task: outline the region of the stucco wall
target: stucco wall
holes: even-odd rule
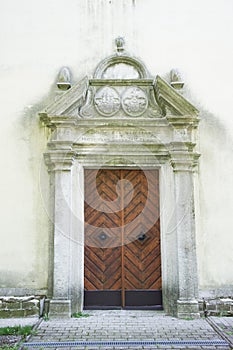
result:
[[[197,234],[199,267],[200,275],[200,286],[204,289],[214,290],[219,289],[218,294],[221,295],[231,295],[230,288],[232,291],[233,278],[232,269],[233,263],[232,248],[233,250],[232,227],[233,222],[232,213],[233,206],[232,195],[232,188],[233,162],[231,161],[233,148],[232,139],[226,125],[212,114],[208,113],[202,113],[202,121],[200,127],[200,151],[202,155],[200,162],[199,187],[200,205],[199,228]]]
[[[73,72],[75,80],[91,74],[99,61],[114,51],[114,37],[121,35],[125,37],[128,51],[142,59],[152,74],[166,75],[174,66],[180,68],[191,93],[191,99],[201,109],[200,138],[200,187],[199,196],[200,206],[197,233],[198,263],[201,289],[212,289],[233,286],[232,263],[233,241],[232,237],[233,211],[233,166],[231,161],[232,153],[233,122],[231,110],[233,71],[232,17],[233,5],[231,0],[212,0],[190,2],[185,0],[172,1],[138,0],[77,0],[59,1],[55,0],[35,2],[24,0],[20,2],[6,1],[1,4],[1,56],[0,60],[1,127],[0,148],[2,153],[1,190],[1,201],[0,288],[15,288],[43,289],[47,287],[48,269],[48,229],[49,223],[45,201],[48,177],[42,165],[42,154],[49,136],[46,131],[38,122],[37,112],[47,104],[58,72],[61,66],[68,65]]]

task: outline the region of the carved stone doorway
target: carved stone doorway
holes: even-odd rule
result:
[[[174,87],[159,76],[155,78],[150,75],[142,62],[125,52],[122,42],[117,40],[117,53],[105,59],[98,65],[92,79],[84,78],[62,94],[40,114],[41,121],[53,132],[44,157],[51,176],[51,216],[54,223],[50,233],[52,244],[50,260],[51,266],[51,275],[49,291],[51,316],[68,316],[73,312],[82,311],[84,303],[84,171],[91,168],[138,169],[159,169],[160,179],[160,209],[162,280],[163,307],[167,313],[183,317],[199,317],[197,297],[198,287],[196,257],[194,187],[194,175],[199,155],[195,150],[196,142],[196,130],[199,122],[198,112]],[[68,83],[63,80],[58,86],[70,87]]]

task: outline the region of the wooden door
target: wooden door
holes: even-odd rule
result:
[[[130,170],[102,169],[100,170],[85,170],[85,260],[84,265],[85,308],[93,307],[97,308],[112,307],[141,308],[146,307],[161,308],[161,270],[160,247],[159,200],[159,185],[158,170]]]

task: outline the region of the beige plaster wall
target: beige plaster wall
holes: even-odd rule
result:
[[[200,151],[202,155],[200,161],[199,187],[200,209],[199,224],[197,232],[199,272],[199,278],[200,286],[204,289],[215,290],[214,293],[222,295],[227,294],[231,295],[233,280],[233,275],[232,271],[233,263],[233,257],[232,253],[233,249],[232,226],[233,222],[232,212],[233,208],[233,200],[232,196],[233,190],[233,164],[232,159],[233,143],[230,133],[225,124],[220,122],[220,120],[210,113],[203,113],[200,128]]]
[[[91,74],[99,61],[114,51],[114,37],[121,35],[125,37],[128,51],[141,58],[153,75],[165,75],[174,67],[179,67],[193,96],[192,100],[205,110],[200,127],[200,150],[202,154],[200,169],[200,215],[197,236],[200,285],[202,289],[233,286],[232,261],[233,242],[232,235],[233,213],[232,152],[233,120],[231,116],[233,69],[233,46],[232,42],[233,26],[232,18],[233,4],[231,0],[162,1],[154,0],[42,0],[38,2],[23,0],[21,2],[5,1],[0,5],[1,37],[0,76],[1,116],[1,128],[0,147],[2,163],[1,180],[1,201],[0,288],[14,287],[38,289],[46,289],[48,274],[48,218],[45,204],[47,177],[46,171],[41,170],[42,156],[48,136],[44,128],[39,125],[37,114],[50,99],[50,94],[60,67],[66,65],[72,69],[75,80]]]

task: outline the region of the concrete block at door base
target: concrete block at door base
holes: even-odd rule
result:
[[[200,318],[199,308],[198,303],[196,300],[178,300],[177,303],[177,317],[180,318],[185,319],[190,318],[195,319]]]
[[[49,317],[52,318],[67,318],[71,317],[71,301],[69,300],[52,300],[50,301],[49,312]]]

